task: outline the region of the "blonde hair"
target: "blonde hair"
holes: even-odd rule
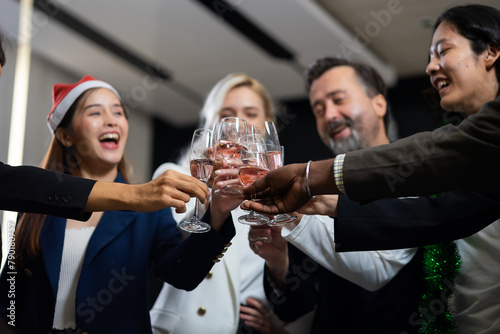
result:
[[[227,75],[216,84],[210,91],[200,112],[200,128],[211,129],[218,120],[223,103],[227,95],[232,89],[244,86],[250,88],[261,97],[264,107],[265,118],[274,122],[276,121],[276,117],[274,105],[268,92],[264,86],[260,82],[244,73],[236,72]],[[189,166],[189,147],[185,147],[181,152],[177,160],[177,164],[185,167]]]
[[[236,72],[238,73],[231,73],[219,81],[212,89],[208,95],[202,108],[200,114],[200,127],[211,129],[218,119],[219,114],[225,98],[229,91],[235,88],[244,86],[250,88],[261,97],[264,106],[265,118],[274,121],[276,120],[275,109],[272,101],[268,92],[260,82],[244,73]]]

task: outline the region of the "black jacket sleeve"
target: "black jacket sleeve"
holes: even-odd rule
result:
[[[484,104],[479,113],[470,116],[457,126],[448,125],[430,132],[419,133],[390,144],[347,153],[344,162],[343,178],[347,196],[356,201],[367,201],[385,198],[420,195],[430,195],[441,192],[458,190],[487,191],[500,187],[500,106],[500,99]]]
[[[351,201],[344,196],[339,196],[338,211],[338,217],[335,221],[335,235],[336,251],[359,251],[403,248],[420,246],[460,239],[476,233],[500,217],[500,190],[485,193],[467,192],[448,192],[436,197],[423,197],[379,200],[366,204],[361,204]]]
[[[87,220],[91,214],[83,212],[90,193],[96,181],[67,175],[52,171],[48,171],[41,168],[26,166],[13,167],[0,162],[0,209],[12,211],[38,213],[46,214],[81,220]]]

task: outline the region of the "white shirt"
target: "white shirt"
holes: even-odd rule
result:
[[[304,215],[299,224],[287,224],[282,230],[282,236],[328,270],[368,290],[373,291],[379,289],[389,282],[406,264],[410,262],[419,248],[413,248],[393,250],[352,252],[339,253],[335,252],[334,225],[334,221],[331,217],[316,215],[312,216],[308,215]]]
[[[455,294],[449,302],[453,317],[458,327],[458,334],[487,334],[500,333],[500,219],[473,235],[456,241],[462,261],[460,271],[455,281]]]
[[[95,229],[95,226],[78,229],[66,229],[65,233],[63,250],[58,285],[53,324],[53,328],[58,329],[76,328],[75,315],[76,294],[84,257],[90,239]]]

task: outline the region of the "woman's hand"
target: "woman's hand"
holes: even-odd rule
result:
[[[173,170],[167,170],[161,175],[145,184],[132,185],[112,182],[96,182],[89,197],[85,210],[88,211],[131,210],[141,212],[150,212],[169,207],[174,207],[177,213],[181,213],[186,211],[186,204],[192,197],[196,197],[204,204],[209,197],[210,192],[207,186],[202,182],[191,176],[180,173]]]
[[[210,208],[211,220],[211,225],[214,229],[218,230],[229,216],[232,210],[239,206],[244,199],[242,189],[243,188],[238,178],[238,168],[220,168],[215,173],[216,175],[214,179],[212,191],[212,196]],[[223,191],[226,188],[233,190],[230,194]]]

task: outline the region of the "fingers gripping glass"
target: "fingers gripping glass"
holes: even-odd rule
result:
[[[270,171],[281,167],[284,165],[284,146],[275,145],[271,145],[267,144],[266,147],[267,151],[266,155],[269,161]],[[298,217],[294,215],[286,214],[277,214],[267,225],[274,226],[280,226],[297,221]]]
[[[266,155],[268,159],[269,169],[272,170],[282,167],[284,164],[284,147],[280,145],[277,129],[276,128],[274,122],[268,121],[264,121],[264,127],[261,131],[263,135],[266,146]],[[279,226],[294,222],[298,220],[298,217],[293,215],[287,214],[277,214],[268,224],[271,226]]]
[[[214,142],[213,131],[209,129],[196,129],[193,134],[190,152],[190,167],[191,175],[196,178],[205,183],[207,182],[214,167],[214,155],[215,151]],[[179,228],[190,233],[202,233],[207,232],[211,229],[210,225],[200,220],[199,215],[199,200],[196,198],[195,210],[192,218],[179,224]]]
[[[269,167],[267,163],[267,159],[265,156],[265,146],[263,143],[262,136],[258,135],[249,135],[247,145],[241,149],[241,164],[239,168],[238,175],[240,182],[245,186],[249,186],[259,179],[263,177],[269,173]],[[239,217],[238,220],[241,223],[251,225],[260,225],[269,223],[269,218],[263,215],[257,213],[252,209],[250,213]],[[254,200],[254,195],[252,195],[252,200]]]
[[[246,145],[247,127],[246,121],[243,119],[235,117],[227,117],[222,119],[220,123],[217,127],[218,131],[216,134],[216,146],[217,148],[216,157],[221,160],[220,163],[224,161],[228,168],[237,168],[235,161],[240,160],[240,156],[241,148]],[[228,187],[217,190],[229,195],[230,194],[241,193],[241,190]]]

